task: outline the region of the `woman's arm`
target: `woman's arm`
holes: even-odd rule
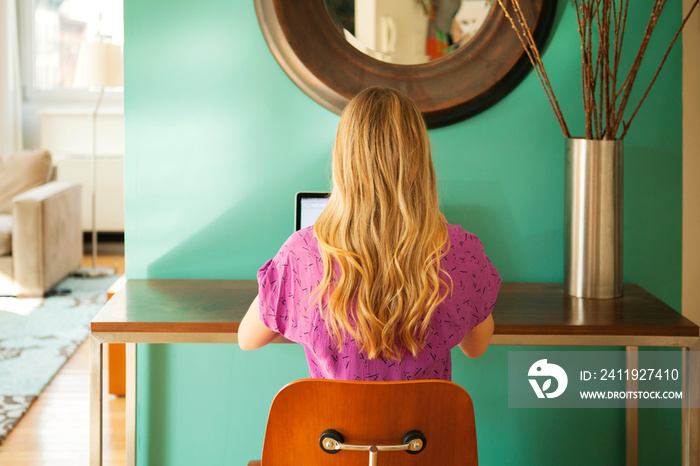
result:
[[[494,330],[494,323],[492,315],[489,315],[485,320],[468,332],[458,346],[468,357],[473,358],[481,356],[487,349]]]
[[[240,348],[245,351],[259,348],[266,345],[274,340],[279,334],[265,327],[260,318],[259,305],[259,300],[257,295],[240,323],[238,333],[238,340]]]

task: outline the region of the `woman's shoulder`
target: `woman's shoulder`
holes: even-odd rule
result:
[[[296,257],[314,255],[318,255],[318,244],[313,230],[313,226],[311,226],[297,231],[290,236],[289,236],[280,249],[277,255],[278,258],[287,257],[291,256]]]
[[[447,223],[447,226],[451,249],[472,246],[481,245],[481,241],[479,240],[478,236],[466,230],[461,226]]]
[[[464,229],[459,225],[455,225],[447,224],[450,242],[450,247],[444,259],[449,263],[453,263],[460,268],[465,268],[479,267],[486,263],[490,264],[484,250],[484,247],[478,236]]]

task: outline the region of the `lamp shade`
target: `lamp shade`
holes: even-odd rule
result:
[[[98,87],[118,87],[123,86],[123,76],[122,53],[120,46],[113,44],[98,42],[83,42],[80,47],[74,79],[73,87],[77,88]]]

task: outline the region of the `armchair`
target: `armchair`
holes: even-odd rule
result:
[[[24,151],[0,156],[0,296],[42,296],[64,277],[81,265],[83,252],[83,240],[81,224],[81,186],[77,183],[55,181],[55,169],[52,165],[50,154],[46,151]]]

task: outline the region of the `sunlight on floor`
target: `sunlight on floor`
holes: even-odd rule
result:
[[[12,297],[0,297],[0,310],[5,311],[24,316],[28,315],[35,309],[41,306],[44,302],[44,298],[29,298],[19,299]]]

